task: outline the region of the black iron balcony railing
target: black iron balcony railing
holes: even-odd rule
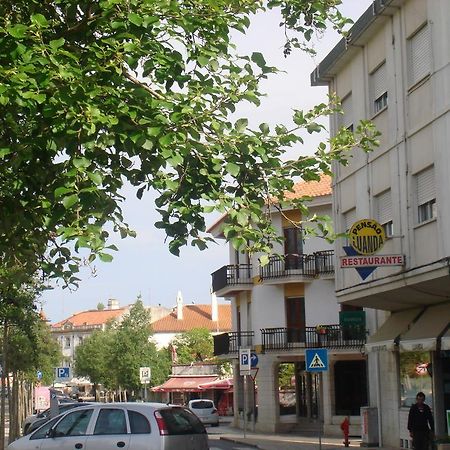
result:
[[[283,256],[272,256],[266,266],[260,266],[260,279],[283,278],[293,276],[300,276],[313,278],[323,274],[330,274],[334,273],[334,250],[328,250],[313,253],[309,255],[305,254],[287,254]]]
[[[251,264],[240,264],[238,265],[227,265],[222,267],[213,273],[212,274],[212,286],[214,293],[228,286],[233,286],[245,284],[253,284],[252,277],[252,268]]]
[[[242,331],[240,332],[232,332],[224,333],[213,336],[214,342],[214,356],[231,354],[238,353],[239,348],[253,348],[253,343],[254,331]]]
[[[266,328],[261,330],[262,336],[262,347],[263,351],[290,350],[296,348],[330,348],[334,349],[359,348],[363,346],[366,342],[367,332],[363,327],[355,326],[343,326],[336,324],[331,325],[322,325],[315,327],[293,328],[280,327],[274,328]]]

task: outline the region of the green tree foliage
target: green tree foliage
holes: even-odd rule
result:
[[[177,355],[177,362],[181,364],[189,364],[192,362],[198,362],[205,361],[213,357],[213,338],[209,330],[202,328],[195,328],[185,332],[175,337],[172,342],[176,349]]]
[[[74,284],[81,257],[72,251],[86,248],[91,262],[97,257],[104,261],[112,260],[108,237],[111,229],[125,237],[133,234],[125,222],[120,208],[122,187],[126,181],[134,186],[139,199],[149,188],[157,191],[156,205],[162,219],[155,224],[167,232],[171,252],[178,254],[180,246],[190,242],[202,249],[207,245],[204,213],[214,211],[228,214],[224,235],[237,249],[251,242],[254,250],[270,251],[276,234],[270,223],[267,202],[283,201],[285,191],[293,189],[293,178],[317,179],[319,171],[329,172],[331,160],[346,161],[346,150],[357,145],[365,149],[374,144],[374,130],[363,122],[354,133],[345,132],[328,144],[321,144],[313,156],[301,156],[284,162],[282,156],[288,148],[302,144],[304,133],[314,133],[323,130],[317,118],[336,112],[335,98],[306,112],[295,110],[292,123],[270,128],[265,122],[251,130],[245,117],[231,120],[230,116],[243,101],[259,105],[261,96],[259,82],[276,73],[276,68],[268,66],[262,53],[238,56],[231,39],[233,32],[246,32],[252,15],[270,9],[280,9],[287,39],[285,53],[308,42],[315,31],[330,26],[340,29],[346,22],[336,9],[341,0],[238,0],[7,0],[0,3],[0,202],[2,213],[0,224],[0,256],[3,266],[19,262],[25,267],[41,268]]]
[[[77,347],[75,358],[75,370],[78,375],[89,377],[93,383],[105,385],[109,389],[123,388],[129,390],[139,390],[141,386],[139,378],[139,367],[152,367],[152,385],[161,384],[167,377],[170,371],[170,363],[167,352],[158,352],[154,343],[150,340],[152,335],[150,324],[150,315],[139,298],[121,322],[112,323],[103,331],[98,331],[93,334]]]
[[[93,384],[102,384],[108,388],[114,388],[117,384],[115,380],[113,368],[110,366],[111,352],[113,348],[114,336],[114,331],[110,326],[106,331],[99,330],[95,331],[89,338],[84,339],[82,343],[77,346],[75,358],[75,371],[78,376],[83,376],[89,378]]]
[[[295,375],[295,364],[291,363],[281,363],[278,368],[278,381],[280,389],[292,389],[293,387],[292,380]]]

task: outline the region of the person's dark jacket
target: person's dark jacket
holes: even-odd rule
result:
[[[417,404],[413,404],[410,409],[408,417],[408,427],[407,427],[410,432],[419,431],[427,431],[429,430],[434,431],[434,422],[431,410],[427,404],[423,404],[423,411],[421,412]]]

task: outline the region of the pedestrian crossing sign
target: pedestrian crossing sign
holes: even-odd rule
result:
[[[321,349],[305,349],[305,359],[306,371],[311,372],[323,372],[328,370],[328,353],[327,349],[319,348]]]

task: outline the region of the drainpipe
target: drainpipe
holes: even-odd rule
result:
[[[381,447],[383,446],[382,427],[381,401],[380,370],[380,356],[379,352],[376,352],[376,375],[377,397],[377,415],[378,421],[377,419],[378,425],[378,446]],[[375,322],[377,331],[379,327],[378,318],[378,311],[376,311],[375,318]]]

